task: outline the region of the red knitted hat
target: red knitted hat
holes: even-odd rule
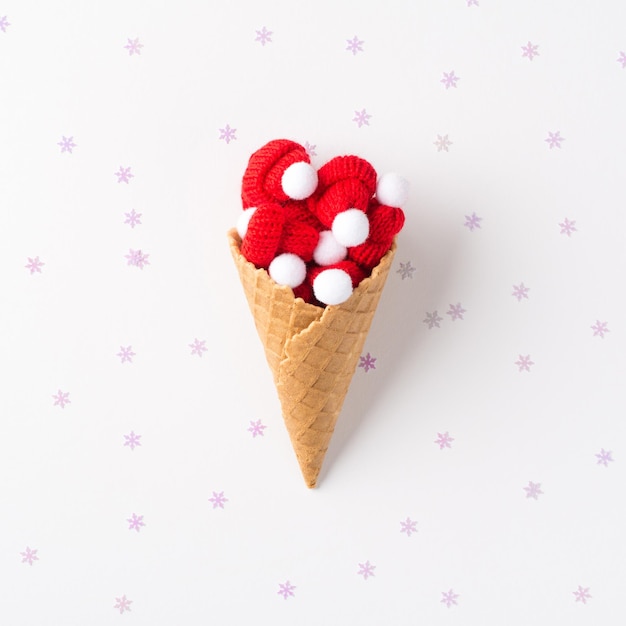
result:
[[[268,202],[277,202],[282,203],[292,199],[303,199],[315,190],[317,179],[307,181],[313,187],[308,194],[308,189],[304,190],[305,195],[290,193],[283,188],[283,177],[288,168],[297,163],[310,164],[310,159],[304,147],[294,141],[283,139],[277,139],[269,142],[252,154],[242,180],[242,200],[244,208],[260,206]],[[309,176],[313,176],[312,172],[308,172]]]

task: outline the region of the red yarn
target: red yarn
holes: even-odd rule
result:
[[[323,271],[331,269],[339,269],[344,271],[351,277],[353,289],[369,274],[355,262],[347,259],[334,264],[326,266],[314,266],[310,268],[307,274],[307,280],[312,284],[316,277]]]
[[[382,205],[372,199],[368,213],[370,225],[370,232],[367,241],[362,244],[348,249],[348,257],[370,271],[375,267],[390,248],[394,238],[400,231],[404,225],[405,217],[403,211],[399,208]]]
[[[310,163],[310,159],[304,147],[294,141],[283,139],[277,139],[269,142],[251,155],[242,182],[242,200],[244,208],[261,206],[268,202],[276,202],[283,203],[289,200],[282,187],[282,177],[286,169],[291,165],[298,162]]]
[[[285,225],[285,209],[277,203],[268,203],[263,206],[258,207],[250,219],[245,236],[243,238],[240,250],[244,257],[258,267],[267,269],[270,263],[276,256]]]

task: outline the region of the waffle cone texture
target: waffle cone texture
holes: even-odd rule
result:
[[[228,232],[230,248],[276,386],[285,423],[306,484],[310,488],[315,487],[324,458],[353,375],[355,371],[395,253],[395,243],[371,274],[358,285],[349,299],[340,305],[322,308],[295,297],[290,288],[278,285],[270,278],[266,270],[258,269],[244,258],[240,251],[241,240],[234,229]]]

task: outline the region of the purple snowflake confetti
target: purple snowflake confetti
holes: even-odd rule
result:
[[[360,111],[360,112],[355,110],[355,117],[351,120],[356,123],[360,129],[364,125],[369,125],[369,120],[372,116],[367,113],[365,108]]]
[[[127,49],[129,53],[129,56],[137,55],[141,55],[141,49],[144,45],[139,42],[139,38],[132,39],[128,38],[127,43],[124,47],[124,49]]]
[[[464,320],[463,314],[467,311],[463,309],[461,303],[458,303],[455,305],[450,304],[450,309],[445,313],[451,316],[451,320],[454,321],[457,319]]]
[[[372,565],[369,560],[364,563],[359,563],[359,569],[357,575],[363,576],[364,581],[369,577],[374,577],[374,569],[376,569],[376,566]]]
[[[27,563],[32,566],[35,560],[36,561],[40,559],[37,555],[38,550],[34,548],[34,550],[27,546],[24,552],[19,553],[22,557],[22,563]]]
[[[69,137],[62,136],[62,140],[56,144],[61,147],[61,153],[68,152],[71,154],[74,148],[78,145],[73,142],[73,137]]]
[[[446,448],[451,448],[451,443],[455,439],[451,437],[447,431],[444,433],[437,433],[437,439],[433,442],[439,446],[440,450]]]
[[[361,356],[360,361],[358,367],[363,367],[366,373],[371,369],[376,369],[375,363],[377,358],[371,356],[369,352],[368,352],[365,357]]]
[[[602,466],[608,467],[608,463],[615,461],[612,457],[612,451],[607,451],[602,448],[595,456],[597,459],[597,464],[604,465]]]
[[[620,51],[619,56],[616,61],[621,64],[622,69],[626,69],[626,52],[622,51]]]
[[[531,62],[535,56],[539,56],[538,45],[534,45],[529,41],[526,45],[521,47],[523,52],[522,57],[527,57]]]
[[[0,17],[0,29],[3,33],[6,32],[6,28],[11,25],[8,21],[6,14],[5,16]]]
[[[143,519],[143,515],[138,516],[134,512],[131,517],[126,520],[129,524],[128,530],[134,530],[139,533],[141,528],[145,526]]]
[[[287,580],[284,584],[279,584],[279,588],[278,595],[282,595],[285,600],[289,597],[293,597],[296,595],[292,592],[296,589],[296,586],[291,585],[290,581]]]
[[[193,343],[188,345],[191,349],[191,355],[197,355],[201,357],[203,353],[209,349],[206,346],[206,341],[195,338]]]
[[[530,355],[518,355],[518,359],[515,363],[518,367],[518,371],[521,372],[523,371],[530,372],[530,367],[535,364],[530,359]]]
[[[543,495],[543,492],[541,490],[541,483],[536,483],[529,481],[528,485],[522,489],[526,492],[526,498],[531,498],[537,500],[539,495]]]
[[[131,167],[126,167],[120,166],[118,172],[115,172],[114,175],[117,176],[117,182],[120,183],[124,182],[128,184],[130,180],[134,176],[131,172]]]
[[[396,273],[400,274],[403,281],[406,278],[412,278],[412,274],[417,269],[412,266],[410,261],[406,263],[400,263],[400,266]]]
[[[267,43],[271,43],[272,41],[271,37],[272,31],[267,30],[264,25],[261,30],[256,30],[256,36],[255,41],[259,42],[263,47]]]
[[[213,505],[213,509],[218,508],[218,507],[224,509],[224,504],[229,500],[224,497],[224,493],[223,491],[219,493],[212,491],[212,497],[208,499]]]
[[[452,87],[456,88],[456,82],[461,79],[456,76],[454,71],[447,73],[443,72],[443,78],[439,81],[445,85],[446,90]]]
[[[440,328],[440,322],[443,321],[443,318],[439,316],[436,310],[431,313],[427,312],[426,317],[423,321],[423,323],[427,324],[429,330],[435,327]]]
[[[359,52],[363,52],[363,47],[364,41],[358,39],[356,35],[350,40],[346,40],[348,44],[345,50],[352,52],[353,56]]]
[[[131,605],[133,601],[127,599],[125,595],[121,597],[115,597],[116,603],[113,608],[119,610],[120,614],[131,611],[130,605]]]
[[[256,438],[258,436],[264,436],[264,430],[266,426],[262,424],[261,419],[256,421],[250,421],[250,425],[247,430],[252,433],[253,438]]]
[[[145,265],[149,264],[148,258],[150,255],[144,253],[140,250],[129,249],[129,253],[125,257],[127,260],[127,265],[139,267],[141,269],[143,269]]]
[[[558,224],[561,227],[560,234],[564,234],[571,238],[572,233],[577,231],[577,228],[575,227],[576,221],[565,218],[564,222]]]
[[[529,288],[524,285],[524,283],[520,283],[520,285],[513,285],[513,291],[511,295],[516,298],[517,298],[518,302],[524,299],[528,299]]]
[[[141,446],[140,438],[141,440],[141,435],[136,435],[132,430],[128,435],[124,435],[125,442],[124,443],[124,447],[129,446],[132,452],[135,447]]]
[[[449,152],[449,147],[453,144],[449,139],[447,134],[442,136],[438,134],[437,139],[434,143],[435,146],[437,146],[437,151],[440,152],[442,151]]]
[[[116,356],[120,357],[122,363],[128,362],[132,364],[132,357],[136,355],[132,350],[132,346],[128,346],[126,347],[120,346],[120,352]]]
[[[585,588],[579,585],[576,591],[572,592],[575,597],[575,602],[581,602],[586,605],[588,599],[593,598],[589,593],[589,587]]]
[[[548,131],[548,137],[544,141],[549,144],[549,149],[557,148],[561,148],[561,142],[566,140],[560,136],[560,131],[553,133]]]
[[[459,595],[454,593],[455,592],[451,589],[447,592],[441,592],[443,597],[440,602],[445,604],[448,609],[453,605],[458,605],[457,600],[459,597]]]
[[[476,229],[481,229],[480,223],[482,220],[482,218],[476,215],[474,211],[471,216],[465,215],[465,221],[464,226],[468,228],[470,231],[474,231]]]
[[[24,267],[29,270],[31,275],[34,273],[41,273],[41,269],[45,263],[41,262],[38,256],[34,257],[35,258],[28,257],[28,263]]]
[[[603,340],[605,333],[611,332],[609,331],[607,322],[602,322],[597,319],[595,324],[590,327],[594,331],[592,336],[600,336]]]
[[[406,533],[407,536],[411,536],[412,533],[417,533],[417,522],[412,520],[408,516],[405,521],[400,522],[401,527],[400,532],[402,533]]]
[[[316,149],[316,145],[311,144],[307,141],[305,141],[304,146],[305,150],[309,157],[313,157],[317,156],[317,154],[315,150]]]
[[[65,408],[66,404],[72,403],[69,399],[69,392],[65,392],[58,390],[57,394],[53,395],[54,402],[53,406],[60,406],[61,408]]]
[[[237,129],[231,128],[228,123],[224,128],[219,128],[220,135],[219,140],[223,140],[228,144],[232,141],[236,140],[237,138],[235,135]]]
[[[479,5],[479,4],[478,0],[467,0],[467,7],[475,6],[478,7]]]
[[[124,222],[125,224],[129,224],[133,230],[135,226],[143,223],[140,220],[142,214],[135,211],[133,208],[130,213],[126,213],[124,214],[126,218]]]

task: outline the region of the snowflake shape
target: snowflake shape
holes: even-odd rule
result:
[[[356,575],[362,575],[365,581],[369,577],[374,577],[374,570],[377,566],[371,565],[368,559],[365,563],[359,563],[359,569]]]
[[[621,64],[622,69],[626,69],[626,52],[622,51],[620,51],[620,55],[616,61]]]
[[[589,587],[585,588],[579,585],[576,591],[572,592],[575,597],[575,602],[581,602],[586,605],[588,599],[593,598],[589,593]]]
[[[143,521],[143,515],[137,516],[134,512],[131,517],[126,520],[129,524],[129,530],[136,530],[136,532],[140,532],[141,527],[145,527],[145,523]]]
[[[543,495],[543,492],[541,490],[541,483],[536,483],[529,481],[528,485],[523,488],[526,493],[526,498],[531,498],[537,500],[539,495]]]
[[[570,237],[572,233],[577,231],[577,228],[575,227],[576,221],[565,218],[564,222],[558,224],[561,227],[560,234],[564,234]]]
[[[427,324],[429,330],[435,327],[440,328],[439,322],[443,321],[443,318],[439,316],[436,310],[431,313],[427,312],[426,317],[423,321],[423,323]]]
[[[128,38],[127,43],[124,48],[128,50],[130,56],[135,54],[140,55],[141,53],[141,49],[144,45],[139,42],[139,38],[132,39]]]
[[[291,584],[288,580],[283,584],[279,584],[279,588],[278,595],[282,595],[285,600],[289,597],[293,597],[296,595],[292,592],[297,588]]]
[[[524,299],[528,299],[529,288],[524,285],[524,283],[520,283],[520,285],[513,285],[513,291],[512,296],[517,298],[518,302]]]
[[[481,229],[480,223],[482,220],[482,218],[477,216],[474,211],[471,216],[465,215],[465,221],[464,226],[468,228],[470,231],[474,231],[474,229]]]
[[[7,16],[3,16],[1,17],[0,18],[0,31],[5,32],[6,32],[6,28],[11,25],[8,21]]]
[[[72,153],[73,148],[77,147],[73,140],[73,137],[69,137],[62,136],[62,140],[56,144],[61,147],[61,153],[67,152]]]
[[[261,420],[255,421],[250,421],[250,426],[247,430],[252,433],[253,438],[256,438],[258,436],[264,436],[264,430],[266,426],[262,424]]]
[[[132,363],[132,357],[136,355],[132,350],[132,346],[128,346],[126,347],[120,346],[120,352],[116,356],[120,357],[122,363],[127,362]]]
[[[224,504],[229,500],[224,497],[224,493],[223,491],[219,493],[212,491],[212,497],[208,499],[213,505],[213,509],[218,508],[218,507],[224,509]]]
[[[375,363],[377,358],[371,356],[369,352],[368,352],[365,357],[361,356],[360,361],[358,367],[363,367],[366,373],[371,369],[376,369]]]
[[[121,598],[116,597],[116,603],[113,608],[119,610],[120,614],[131,611],[130,605],[133,601],[127,599],[124,594]]]
[[[530,372],[530,367],[535,364],[530,359],[530,355],[518,355],[518,359],[515,363],[518,367],[519,372],[525,371]]]
[[[69,399],[69,392],[62,392],[60,389],[56,394],[52,396],[55,401],[53,406],[59,406],[63,409],[67,403],[68,404],[72,402]]]
[[[131,167],[124,168],[121,165],[118,171],[113,174],[117,177],[117,182],[120,183],[124,182],[128,184],[130,180],[134,176],[131,172]]]
[[[129,435],[124,435],[125,442],[124,443],[124,447],[129,446],[132,452],[136,446],[141,446],[140,440],[142,435],[136,435],[132,430]]]
[[[453,593],[455,592],[451,589],[447,592],[441,592],[443,597],[440,602],[445,604],[448,609],[453,605],[457,605],[457,600],[460,595]]]
[[[264,25],[261,30],[256,30],[256,35],[255,41],[259,41],[263,47],[267,43],[271,43],[272,41],[271,37],[272,31],[267,30]]]
[[[410,261],[406,263],[400,263],[400,268],[395,272],[401,275],[401,279],[403,280],[406,278],[412,278],[412,274],[417,269],[412,266]]]
[[[467,0],[467,7],[476,6],[477,6],[478,8],[479,4],[478,0]]]
[[[191,356],[196,354],[201,357],[203,353],[207,351],[208,349],[205,344],[206,344],[206,340],[200,340],[195,338],[193,343],[188,345],[191,349]]]
[[[38,550],[34,548],[34,550],[27,546],[24,552],[19,553],[22,557],[22,563],[27,563],[32,566],[35,561],[40,559],[37,555]]]
[[[464,320],[463,314],[467,311],[463,309],[461,303],[457,303],[456,305],[449,304],[450,307],[446,314],[450,315],[452,321],[459,319]]]
[[[602,448],[599,453],[595,455],[597,459],[597,463],[608,467],[608,463],[615,461],[612,457],[612,451],[607,451]]]
[[[454,71],[447,73],[443,72],[443,78],[439,81],[445,85],[446,89],[452,87],[456,88],[456,82],[461,79],[455,75]]]
[[[360,111],[355,111],[355,117],[351,120],[356,123],[360,129],[364,125],[369,125],[369,120],[372,116],[367,113],[365,108]]]
[[[149,264],[148,258],[150,254],[144,254],[141,250],[137,250],[129,249],[129,253],[125,257],[127,260],[127,265],[139,267],[141,269],[143,269],[145,265]]]
[[[437,439],[433,442],[438,445],[440,449],[451,448],[451,443],[455,439],[451,437],[447,431],[444,433],[437,433]]]
[[[37,273],[41,273],[41,267],[46,264],[42,263],[37,255],[35,258],[28,257],[28,262],[25,266],[25,268],[30,270],[30,274]]]
[[[592,336],[600,336],[603,340],[604,334],[610,332],[608,328],[607,322],[601,322],[597,319],[595,324],[590,327],[594,331]]]
[[[346,40],[348,45],[345,50],[352,52],[353,56],[360,52],[364,51],[362,47],[365,41],[359,40],[355,35],[352,40]]]
[[[557,148],[561,148],[561,144],[565,139],[560,136],[560,131],[553,133],[548,131],[548,136],[545,140],[549,145],[549,149]]]
[[[402,533],[406,533],[407,536],[411,536],[412,533],[417,533],[417,522],[412,520],[408,516],[405,521],[400,522],[401,527],[400,532]]]
[[[313,157],[317,156],[317,155],[316,151],[315,153],[316,145],[311,144],[307,141],[305,141],[304,146],[306,152],[309,157]]]
[[[522,57],[527,57],[531,61],[535,56],[539,56],[538,49],[538,45],[534,45],[529,41],[526,45],[521,47],[523,51]]]
[[[224,128],[219,128],[220,135],[219,140],[224,140],[228,145],[232,141],[236,140],[237,138],[235,135],[237,129],[231,128],[228,123]]]
[[[449,147],[453,144],[449,139],[447,134],[442,136],[442,135],[437,134],[437,141],[434,142],[434,145],[437,146],[437,151],[439,152],[444,151],[449,152]]]
[[[133,230],[136,225],[140,225],[142,223],[140,219],[142,215],[141,213],[137,213],[133,208],[130,213],[125,213],[126,220],[124,222],[125,224],[129,224]]]

